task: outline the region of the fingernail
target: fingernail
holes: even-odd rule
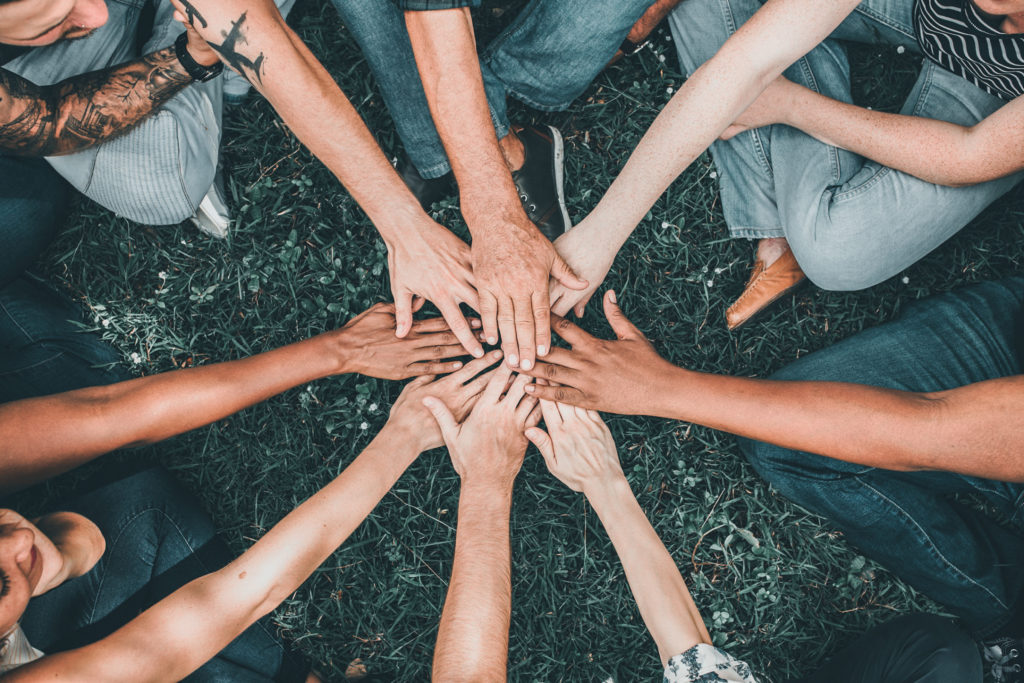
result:
[[[484,354],[483,350],[481,349],[475,349],[472,354],[475,358],[479,358],[483,356]]]
[[[500,359],[501,358],[503,354],[502,350],[499,349],[492,352],[492,358],[496,359]]]
[[[614,290],[609,290],[609,300],[613,303],[617,303],[617,301],[616,294]]]
[[[492,336],[488,336],[490,337],[487,337],[487,343],[491,345],[495,344],[497,340],[496,339],[496,338]]]
[[[459,369],[463,366],[462,362],[458,361],[457,361],[452,364],[452,365],[455,370]]]
[[[514,354],[512,354],[508,356],[508,361],[511,367],[517,367],[518,365],[518,356]]]
[[[530,359],[524,359],[522,363],[522,368],[525,370],[530,370],[533,364]]]
[[[535,385],[531,384],[527,384],[529,385],[526,385],[525,390],[527,393],[534,393],[535,391]]]
[[[545,356],[547,352],[547,348],[543,345],[539,345],[537,348],[537,353],[541,356]]]
[[[481,322],[478,320],[473,319],[475,320],[471,320],[470,324],[472,328],[477,328],[481,327]]]

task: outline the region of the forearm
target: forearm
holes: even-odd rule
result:
[[[710,637],[684,581],[674,561],[657,535],[623,477],[618,477],[613,480],[600,483],[586,491],[588,499],[600,518],[618,554],[642,617],[657,645],[663,663],[699,643],[710,643]]]
[[[0,77],[0,88],[7,90],[7,97],[0,104],[4,111],[4,124],[0,126],[0,147],[6,153],[30,156],[45,156],[66,154],[82,150],[126,132],[148,116],[193,81],[176,57],[174,48],[170,47],[150,54],[138,60],[109,69],[91,72],[70,78],[51,86],[35,86],[15,75],[4,71]]]
[[[1024,376],[1002,378],[935,393],[916,393],[838,382],[756,380],[699,373],[679,369],[665,377],[651,396],[650,414],[692,422],[786,448],[814,453],[853,463],[895,470],[940,470],[1006,481],[1024,481],[1019,433],[1024,424],[1024,413],[1019,409],[1024,401]]]
[[[245,359],[140,378],[102,387],[95,387],[0,405],[0,443],[5,444],[0,460],[0,490],[15,490],[73,468],[115,448],[151,443],[208,424],[295,386],[333,373],[346,372],[344,354],[331,345],[328,334]]]
[[[331,555],[369,514],[419,453],[414,435],[386,427],[339,477],[292,511],[240,557],[218,571],[190,582],[140,615],[112,635],[92,645],[41,660],[35,672],[60,670],[64,675],[72,670],[77,681],[174,681],[182,679],[229,644],[242,631],[279,604]]]
[[[1017,170],[1015,149],[1008,156],[1002,148],[991,149],[986,143],[984,131],[934,119],[875,111],[829,98],[797,84],[786,85],[789,93],[782,123],[793,126],[826,143],[846,149],[876,162],[933,183],[949,186],[970,185],[1000,177]]]
[[[433,665],[433,679],[439,681],[506,681],[506,674],[511,595],[509,529],[511,490],[506,491],[464,483],[460,496],[457,539],[452,575],[439,627]]]
[[[459,186],[462,210],[471,231],[487,229],[494,223],[487,217],[500,216],[506,222],[523,213],[518,194],[499,146],[491,118],[478,61],[471,17],[468,9],[461,9],[406,12],[405,17],[417,63],[432,116],[446,150]]]

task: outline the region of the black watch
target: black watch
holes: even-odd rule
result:
[[[205,66],[200,64],[189,54],[187,49],[188,39],[187,31],[180,34],[174,43],[175,53],[177,58],[184,69],[194,81],[205,82],[210,80],[221,74],[223,70],[223,63],[218,60],[213,66]]]

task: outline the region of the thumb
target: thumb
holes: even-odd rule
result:
[[[442,435],[446,443],[452,443],[457,435],[458,426],[453,415],[444,402],[434,397],[426,397],[422,400],[424,405],[431,413],[441,429]]]
[[[554,279],[563,285],[573,290],[581,290],[586,289],[589,285],[588,281],[578,277],[561,256],[556,253],[551,268],[551,274]]]
[[[407,290],[395,294],[396,337],[406,337],[412,326],[413,302],[413,298],[412,293]]]
[[[537,427],[532,427],[525,430],[525,435],[529,441],[535,445],[542,455],[550,469],[554,468],[555,459],[553,443],[549,435],[543,430]]]
[[[626,317],[622,312],[617,303],[617,299],[614,290],[610,290],[605,294],[604,301],[604,311],[611,327],[619,340],[645,338],[636,326],[630,321]]]

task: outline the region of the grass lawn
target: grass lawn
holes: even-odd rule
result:
[[[226,242],[211,240],[189,227],[140,227],[82,200],[43,266],[54,282],[80,301],[99,331],[143,374],[255,354],[340,325],[375,301],[389,298],[384,242],[332,175],[301,146],[262,99],[254,97],[227,115],[224,154],[235,227]],[[776,495],[744,462],[731,436],[686,424],[646,418],[607,416],[634,491],[688,580],[715,640],[774,681],[808,671],[828,653],[877,622],[911,610],[936,610],[936,606],[849,547],[830,526]],[[748,243],[727,239],[710,158],[703,156],[671,186],[620,254],[605,284],[617,288],[623,308],[671,361],[701,370],[757,377],[897,314],[906,302],[959,285],[1021,271],[1024,251],[1020,196],[1016,190],[922,262],[867,292],[829,293],[808,286],[737,335],[725,331],[724,312],[746,281],[752,250]],[[277,624],[333,680],[344,680],[349,663],[359,658],[369,672],[363,680],[426,681],[454,550],[458,481],[444,449],[424,454],[347,543],[273,615]],[[592,509],[548,474],[538,453],[531,448],[516,489],[512,522],[513,606],[508,670],[515,681],[660,681],[657,652],[640,619],[617,559]],[[242,551],[293,507],[339,473],[383,424],[400,384],[351,375],[312,383],[203,429],[141,451],[109,457],[162,461],[201,497],[233,548]],[[656,114],[682,81],[666,29],[656,32],[653,47],[604,72],[568,112],[547,115],[513,105],[515,120],[549,122],[561,128],[567,144],[567,201],[576,222],[593,207]],[[389,155],[399,148],[391,122],[363,59],[329,4],[303,1],[290,19],[365,117]],[[854,49],[858,100],[893,110],[912,82],[918,60],[889,47]],[[486,2],[479,15],[482,37],[494,35],[522,2]],[[466,235],[456,203],[441,207],[437,219]],[[603,317],[591,306],[582,324],[593,332],[608,333]],[[49,494],[65,489],[79,474],[49,484]]]

